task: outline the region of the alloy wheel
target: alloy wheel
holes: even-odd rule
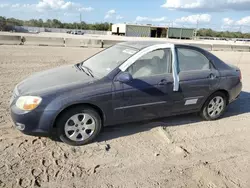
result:
[[[212,118],[217,118],[215,117],[221,116],[219,115],[223,112],[225,105],[224,99],[220,96],[217,96],[215,97],[209,102],[207,110],[208,111],[208,115]]]
[[[94,119],[90,114],[86,113],[78,113],[69,118],[65,124],[64,128],[65,134],[69,139],[76,142],[83,141],[89,138],[94,132],[96,128],[96,123]]]

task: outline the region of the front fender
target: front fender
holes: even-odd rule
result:
[[[52,129],[56,119],[61,112],[65,109],[71,106],[79,104],[89,104],[94,106],[98,108],[103,112],[104,116],[105,117],[106,117],[106,113],[104,112],[108,112],[111,113],[112,112],[111,107],[112,109],[112,97],[111,92],[108,92],[100,94],[95,95],[91,95],[91,93],[87,95],[82,93],[79,93],[75,91],[74,91],[60,95],[55,95],[50,97],[53,98],[48,104],[45,108],[43,113],[40,119],[39,127],[40,127],[44,130],[50,130]]]

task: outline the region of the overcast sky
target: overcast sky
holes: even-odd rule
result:
[[[69,0],[0,0],[0,16],[13,17],[23,19],[40,18],[44,19],[55,18],[65,22],[71,22],[75,21],[79,22],[80,18],[80,14],[82,14],[82,20],[88,22],[102,22],[106,21],[116,23],[121,23],[125,22],[134,23],[149,23],[157,25],[164,25],[190,27],[196,27],[198,22],[198,27],[208,27],[219,30],[237,30],[250,31],[250,0]]]

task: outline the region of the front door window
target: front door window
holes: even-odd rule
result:
[[[171,60],[171,53],[170,49],[159,49],[148,53],[140,58],[132,65],[127,69],[127,73],[128,71],[133,77],[134,78],[140,78],[151,77],[153,76],[166,74],[170,72]]]

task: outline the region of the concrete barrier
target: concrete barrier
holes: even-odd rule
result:
[[[245,46],[241,45],[232,45],[232,51],[237,51],[250,52],[250,46],[246,46],[245,44]]]
[[[100,48],[102,47],[102,43],[101,40],[93,39],[79,39],[65,38],[65,46],[68,47],[93,47]]]
[[[22,39],[21,41],[22,37],[21,36],[7,35],[0,35],[0,45],[7,45],[5,44],[10,45],[18,45],[22,44]]]
[[[228,44],[213,44],[212,46],[212,50],[215,51],[232,51],[232,45]]]
[[[203,44],[193,43],[188,44],[190,45],[202,48],[203,49],[210,51],[214,50],[213,49],[211,44]]]
[[[24,45],[28,45],[41,46],[64,46],[64,38],[45,37],[28,36],[25,36],[24,39]]]
[[[50,37],[28,36],[18,36],[14,34],[13,35],[6,33],[8,34],[1,34],[0,37],[0,44],[18,45],[22,44],[26,45],[41,46],[50,46],[83,47],[90,47],[105,48],[109,47],[118,43],[125,42],[125,39],[119,40],[112,40],[106,39],[102,40],[101,38],[60,38]],[[199,43],[195,43],[195,41],[191,41],[187,43],[186,44],[199,47],[209,51],[235,51],[250,52],[250,45],[228,44],[213,44]]]
[[[118,43],[124,42],[126,41],[120,41],[114,40],[116,41],[112,40],[103,40],[103,46],[101,47],[105,48],[109,47]]]

